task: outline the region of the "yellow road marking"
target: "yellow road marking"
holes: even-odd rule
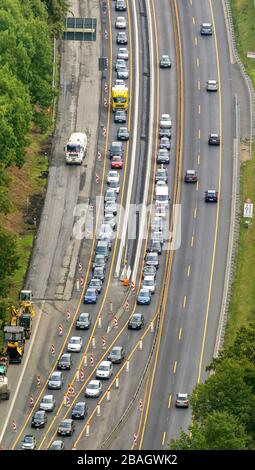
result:
[[[191,270],[191,266],[189,264],[187,272],[187,277],[190,277]]]
[[[201,88],[201,84],[199,79],[197,83],[198,90],[199,92]]]
[[[195,220],[197,216],[197,208],[195,208],[194,211],[194,215],[193,216]]]
[[[173,373],[176,374],[177,365],[177,361],[175,361],[174,364],[173,369]]]
[[[194,234],[191,239],[191,247],[195,246],[194,245]]]
[[[169,410],[171,406],[172,396],[172,395],[169,396],[168,404],[168,408]]]
[[[187,307],[186,306],[187,297],[185,294],[183,301],[183,308]]]
[[[164,432],[162,440],[162,446],[164,446],[165,445],[166,433],[167,432]]]
[[[198,138],[200,141],[201,137],[201,131],[199,128],[198,133]]]
[[[182,328],[180,328],[179,333],[179,340],[181,340],[182,336]]]

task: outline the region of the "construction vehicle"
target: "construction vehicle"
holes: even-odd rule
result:
[[[112,87],[112,111],[114,112],[119,109],[126,110],[127,110],[128,107],[129,95],[128,89],[125,84],[123,85],[116,85]]]
[[[4,376],[0,376],[0,401],[3,400],[9,400],[10,394],[10,390],[8,386],[8,378]]]
[[[35,314],[34,309],[32,303],[32,292],[29,290],[22,290],[20,293],[19,306],[18,310],[14,305],[10,307],[11,316],[11,320],[10,325],[13,326],[20,326],[24,327],[25,335],[25,339],[29,339],[31,335],[32,329],[32,319]]]
[[[21,363],[24,352],[25,340],[25,331],[23,326],[4,326],[4,345],[2,355],[7,355],[10,363]]]
[[[84,158],[86,154],[87,146],[87,137],[86,133],[77,132],[73,132],[75,133],[72,133],[69,140],[65,146],[64,148],[65,154],[66,164],[82,164]]]

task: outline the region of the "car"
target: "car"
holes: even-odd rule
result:
[[[117,139],[121,141],[125,141],[129,140],[129,132],[127,127],[120,127],[117,132]]]
[[[218,200],[218,192],[215,190],[207,190],[205,193],[205,202],[217,202]]]
[[[200,34],[203,35],[211,35],[213,34],[213,30],[212,25],[211,23],[202,23],[200,27]]]
[[[160,68],[171,68],[171,61],[169,56],[167,55],[162,55],[160,61]]]
[[[178,408],[188,408],[189,406],[189,402],[188,395],[187,393],[183,394],[184,393],[179,393],[176,395],[175,406]]]
[[[57,369],[60,370],[70,370],[72,365],[72,361],[71,354],[67,353],[64,353],[61,357],[58,362]]]
[[[163,149],[159,149],[157,155],[157,162],[158,164],[162,163],[169,164],[170,162],[170,158],[169,151],[164,148]]]
[[[157,270],[159,266],[159,262],[158,253],[154,252],[148,252],[145,259],[146,264],[150,266],[155,266],[155,267]]]
[[[56,403],[53,395],[44,395],[41,400],[39,407],[40,411],[41,410],[52,412],[54,410]]]
[[[54,450],[58,451],[60,450],[64,450],[64,445],[63,441],[59,440],[54,440],[48,449],[49,450]]]
[[[113,231],[116,231],[117,227],[117,223],[115,218],[113,214],[109,213],[105,214],[104,217],[103,222],[110,225]]]
[[[96,304],[97,302],[98,294],[96,288],[88,287],[85,294],[83,302],[85,304]],[[98,266],[94,268],[94,270],[93,275],[96,276],[96,269],[100,268]],[[105,268],[104,264],[103,266],[99,266],[104,269],[106,269]]]
[[[163,219],[161,217],[155,216],[154,216],[151,222],[151,227],[153,231],[163,231]]]
[[[95,251],[95,255],[103,255],[106,261],[107,261],[109,256],[109,251],[112,249],[109,246],[108,240],[107,239],[105,240],[101,240],[97,241],[97,243]]]
[[[44,428],[47,422],[47,416],[45,410],[37,410],[32,417],[31,426],[33,428]]]
[[[110,202],[114,202],[112,203],[116,202],[117,198],[117,195],[113,188],[107,188],[105,192],[104,199],[104,201],[105,203]]]
[[[129,71],[127,67],[125,66],[123,67],[119,67],[119,69],[117,71],[117,77],[118,79],[122,79],[127,80],[129,77]]]
[[[120,58],[117,58],[117,60],[115,64],[115,71],[119,71],[117,70],[122,67],[126,67],[126,63],[124,59]]]
[[[162,247],[160,241],[156,240],[150,240],[146,251],[149,252],[156,252],[160,255],[162,252]]]
[[[167,214],[169,214],[169,206],[165,204],[155,204],[154,212],[155,216],[160,217],[166,220]]]
[[[125,81],[121,79],[115,79],[114,82],[114,86],[125,86]]]
[[[117,346],[113,347],[107,359],[113,363],[113,364],[117,364],[121,363],[124,359],[125,355],[125,352],[124,347],[120,346]]]
[[[172,132],[171,128],[160,128],[159,130],[159,134],[160,138],[165,137],[169,137],[167,138],[171,139],[172,133]]]
[[[91,380],[88,384],[85,391],[85,396],[88,397],[96,398],[100,396],[102,392],[102,383],[98,380]]]
[[[72,410],[72,415],[71,413],[72,419],[84,419],[88,412],[88,407],[86,403],[84,402],[77,402],[74,406]]]
[[[164,181],[166,184],[168,180],[168,175],[167,170],[162,164],[160,168],[157,168],[156,172],[155,179],[156,182],[160,181]]]
[[[92,272],[94,271],[95,267],[101,266],[105,267],[106,259],[107,258],[103,255],[96,255],[93,261],[92,266]]]
[[[118,29],[126,29],[127,25],[127,22],[125,17],[121,16],[117,17],[117,18],[115,22],[115,28]]]
[[[70,352],[81,352],[82,347],[83,343],[83,339],[81,337],[77,336],[72,336],[74,337],[71,337],[67,345],[67,351]]]
[[[129,320],[128,325],[128,329],[136,329],[134,330],[142,329],[144,325],[144,316],[140,313],[134,313]]]
[[[216,80],[208,80],[206,86],[206,90],[209,91],[217,91],[218,89],[218,84]]]
[[[125,0],[116,0],[115,6],[115,10],[118,11],[126,11],[127,8]]]
[[[48,389],[61,389],[63,384],[63,375],[61,371],[54,371],[51,375],[48,382]]]
[[[143,278],[147,275],[154,275],[155,278],[156,274],[156,267],[151,265],[147,265],[147,263],[144,267],[143,274]]]
[[[91,317],[89,313],[81,313],[76,321],[76,325],[75,326],[77,330],[85,329],[89,329],[91,324]],[[90,281],[94,280],[96,285],[92,285],[91,287],[96,287],[97,291],[98,291],[97,287],[96,286],[98,282],[99,286],[102,286],[102,282],[98,279],[94,279],[94,278]]]
[[[162,245],[164,242],[164,236],[162,231],[151,230],[151,240],[155,241],[159,241]]]
[[[118,215],[117,214],[117,205],[112,203],[108,203],[104,205],[104,214],[105,216],[108,212],[109,213],[114,216]]]
[[[184,182],[189,183],[196,183],[198,181],[198,177],[197,172],[196,170],[186,170],[184,176]]]
[[[171,148],[171,140],[167,137],[162,137],[160,140],[159,147],[160,145],[160,149],[165,149],[170,150]]]
[[[107,183],[108,185],[111,181],[115,181],[117,178],[119,182],[120,180],[119,172],[115,170],[110,170],[107,175]]]
[[[122,32],[118,32],[116,39],[116,43],[119,45],[126,45],[128,44],[128,40],[127,35],[125,31],[120,31]]]
[[[102,281],[100,282],[104,282],[105,278],[105,267],[101,266],[102,267],[97,267],[94,269],[93,276],[94,278],[99,279]]]
[[[172,121],[170,115],[171,114],[162,114],[160,120],[160,128],[166,129],[170,129],[172,126]]]
[[[96,289],[99,295],[101,293],[102,289],[102,283],[99,279],[92,277],[92,278],[89,283],[89,287],[91,287],[96,288]],[[90,327],[90,317],[89,315],[88,320],[89,325]],[[86,314],[88,315],[90,314]]]
[[[75,427],[73,419],[63,419],[58,427],[57,434],[63,436],[72,436],[75,430]]]
[[[151,302],[151,294],[149,289],[144,287],[142,287],[139,292],[137,299],[137,304],[140,305],[149,305]]]
[[[109,188],[113,190],[114,190],[114,192],[118,195],[120,191],[120,185],[119,178],[115,178],[117,179],[111,181],[109,184]]]
[[[98,367],[96,371],[96,378],[101,379],[108,379],[112,376],[113,372],[113,366],[111,361],[102,361]]]
[[[21,449],[24,450],[32,450],[36,449],[37,445],[37,443],[35,437],[31,435],[25,435],[21,443]]]
[[[111,224],[102,224],[100,228],[99,234],[98,238],[101,240],[105,239],[109,239],[112,238],[112,229],[110,225]]]
[[[123,168],[123,161],[121,157],[122,156],[117,156],[113,157],[113,158],[111,162],[111,168],[114,169],[114,168],[121,169]]]
[[[129,58],[129,52],[127,48],[120,47],[117,54],[117,59],[121,59],[128,60]]]
[[[154,294],[156,289],[155,277],[154,276],[147,275],[143,277],[142,288],[145,288],[149,290],[151,294]]]
[[[220,138],[219,134],[215,133],[211,133],[209,136],[208,141],[208,145],[210,145],[219,146],[220,144]]]
[[[114,115],[114,122],[117,123],[126,123],[127,121],[127,115],[125,111],[120,109],[118,111],[117,109]]]

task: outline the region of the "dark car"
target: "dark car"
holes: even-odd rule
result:
[[[92,272],[94,271],[95,267],[105,266],[106,261],[106,257],[103,255],[96,254],[96,256],[94,258],[92,266]]]
[[[86,403],[84,402],[79,402],[75,404],[72,410],[72,419],[84,419],[88,412],[88,408]]]
[[[129,132],[127,127],[121,127],[118,129],[117,136],[118,140],[122,141],[126,141],[129,140]]]
[[[93,278],[90,280],[89,287],[93,287],[96,288],[97,292],[100,293],[101,293],[102,287],[102,281],[99,281],[101,280],[97,278]]]
[[[36,411],[32,418],[31,425],[32,428],[44,428],[47,422],[47,416],[45,411],[43,410],[38,410],[40,411]]]
[[[171,68],[171,61],[169,56],[167,55],[162,55],[160,61],[160,68]]]
[[[104,282],[105,276],[105,267],[101,266],[103,267],[97,267],[94,269],[93,276],[94,278],[98,278],[99,279],[103,282]]]
[[[198,180],[197,172],[194,170],[186,170],[185,173],[184,177],[184,181],[187,183],[196,183]]]
[[[64,445],[63,441],[59,440],[55,440],[55,442],[54,440],[48,449],[49,450],[56,450],[56,451],[60,450],[64,450]]]
[[[159,264],[158,253],[154,252],[148,252],[146,256],[146,264],[150,266],[154,266],[157,270],[159,268]]]
[[[108,360],[115,364],[120,363],[122,362],[125,356],[125,351],[123,347],[121,347],[115,346],[117,347],[113,347],[113,348],[108,356]]]
[[[76,329],[80,330],[81,329],[89,329],[89,328],[91,324],[91,318],[89,313],[81,313],[76,321]]]
[[[215,190],[207,190],[205,193],[205,202],[217,202],[218,200],[218,192]]]
[[[111,146],[109,150],[109,158],[111,159],[115,156],[123,156],[123,144],[120,142],[118,141],[114,142],[116,141],[112,142]]]
[[[137,304],[140,305],[149,305],[151,302],[151,294],[149,289],[147,288],[142,287],[139,292],[137,298]]]
[[[144,325],[144,316],[140,313],[136,313],[132,315],[128,323],[128,329],[142,329]]]
[[[63,436],[72,436],[73,432],[74,434],[75,428],[74,423],[72,419],[64,419],[60,424],[58,428],[57,434]]]
[[[114,115],[114,122],[117,123],[126,123],[127,121],[127,117],[126,112],[120,109],[116,111]]]
[[[96,289],[94,288],[88,287],[84,297],[83,303],[86,304],[96,304],[97,302],[98,294]]]
[[[147,248],[147,252],[156,252],[160,255],[162,252],[162,248],[161,244],[159,240],[150,240],[148,245]]]
[[[57,369],[60,370],[70,370],[72,365],[72,360],[71,355],[70,353],[66,353],[62,355],[58,362]]]
[[[213,24],[207,23],[202,23],[200,29],[200,34],[203,35],[211,35],[213,34],[212,25]]]
[[[128,44],[128,40],[126,32],[122,31],[120,33],[119,31],[116,37],[116,41],[118,45],[126,45]]]
[[[211,133],[209,136],[208,141],[208,145],[210,145],[219,146],[220,144],[220,138],[219,134],[215,133]]]

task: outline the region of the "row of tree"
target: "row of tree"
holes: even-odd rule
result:
[[[33,121],[41,130],[46,131],[49,121],[49,110],[52,100],[52,91],[51,87],[52,75],[52,37],[61,34],[64,17],[68,9],[68,0],[1,0],[0,5],[0,124],[0,212],[6,213],[12,209],[8,197],[8,186],[9,180],[5,170],[12,165],[21,167],[25,160],[26,147],[28,143],[27,136]],[[15,240],[1,228],[0,233],[0,298],[5,297],[8,275],[19,266],[15,250]]]
[[[252,322],[240,329],[232,346],[224,350],[218,359],[214,360],[210,368],[212,373],[204,384],[197,385],[192,394],[191,401],[193,416],[193,420],[188,433],[182,432],[180,438],[171,442],[170,448],[180,450],[243,450],[254,449],[255,431],[255,323]]]

